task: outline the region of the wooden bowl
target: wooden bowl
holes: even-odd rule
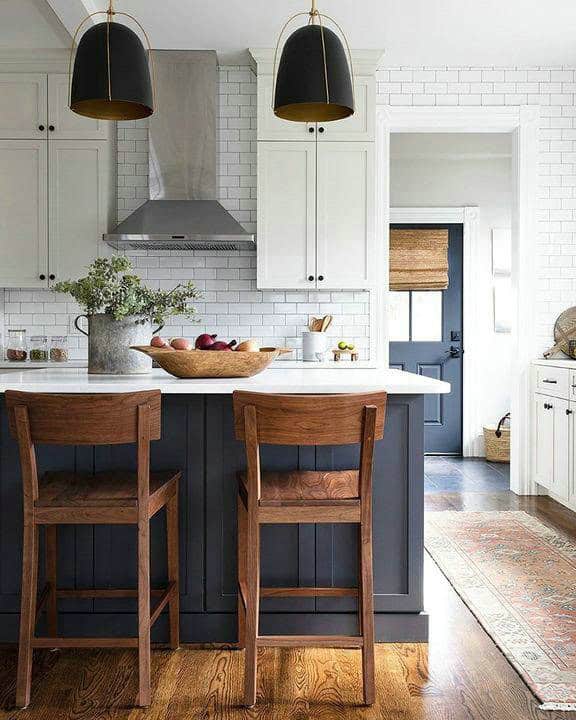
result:
[[[257,352],[228,351],[190,350],[178,350],[148,346],[132,346],[131,349],[144,353],[153,359],[161,367],[173,376],[180,378],[217,378],[250,377],[262,372],[279,355],[292,350],[284,348],[265,348]]]

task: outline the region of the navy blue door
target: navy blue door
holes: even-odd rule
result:
[[[446,228],[449,232],[449,287],[442,291],[403,291],[390,293],[390,366],[437,379],[445,380],[451,384],[450,395],[425,395],[425,453],[462,454],[462,355],[463,351],[462,304],[462,239],[463,233],[461,225],[390,225],[391,229],[398,228]]]

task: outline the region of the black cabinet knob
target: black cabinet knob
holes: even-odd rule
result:
[[[45,126],[41,124],[41,125],[38,126],[38,128],[40,131],[44,131],[45,127]]]
[[[313,281],[314,280],[314,276],[313,275],[309,275],[308,278],[309,281]]]
[[[312,134],[315,130],[314,127],[309,127],[308,130],[308,132]]]
[[[319,281],[323,281],[324,280],[324,276],[323,275],[319,275],[318,278]]]
[[[573,412],[571,409],[566,409],[565,411],[566,415],[570,415],[574,413]]]
[[[55,129],[54,125],[50,125],[49,127],[49,131],[53,132]]]
[[[44,274],[40,274],[39,277],[39,279],[44,280],[46,279],[46,275]]]
[[[54,280],[56,276],[54,274],[50,274],[49,277],[50,280]]]
[[[324,127],[320,127],[318,130],[319,133],[324,133]]]

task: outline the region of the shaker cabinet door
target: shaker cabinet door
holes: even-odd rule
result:
[[[317,146],[317,288],[336,289],[345,288],[356,289],[368,287],[373,281],[375,237],[375,193],[374,148],[373,143],[345,142],[319,142]]]
[[[556,398],[535,394],[534,399],[534,458],[535,478],[537,483],[548,489],[552,489],[554,478],[554,415],[553,404]]]
[[[48,193],[47,184],[47,143],[45,139],[33,140],[0,140],[0,287],[22,287],[26,288],[45,287],[47,283],[47,255],[48,245],[47,212]]]
[[[258,99],[257,106],[258,110],[257,135],[258,140],[303,141],[309,141],[315,139],[316,129],[315,123],[306,123],[283,120],[274,114],[273,105],[274,79],[272,75],[263,75],[258,77]]]
[[[115,127],[115,123],[109,121],[84,117],[73,112],[69,107],[69,76],[65,74],[55,74],[48,75],[48,130],[50,139],[107,139],[110,126]]]
[[[47,76],[42,73],[0,73],[0,139],[37,139],[47,137],[48,132],[47,113]]]
[[[107,221],[110,207],[109,146],[105,141],[81,140],[53,140],[49,145],[49,232],[50,280],[72,279],[85,274],[85,268],[98,256],[103,232],[108,232]]]
[[[314,142],[259,142],[258,150],[257,282],[259,289],[281,288],[292,289],[314,289],[316,272],[315,216],[316,182],[316,151]]]

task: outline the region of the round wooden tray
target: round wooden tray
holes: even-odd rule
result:
[[[145,346],[132,346],[131,349],[144,353],[153,359],[161,367],[169,373],[178,378],[217,378],[250,377],[259,373],[269,366],[273,360],[281,354],[292,351],[285,348],[263,348],[258,352],[227,351],[191,350],[178,350]]]

